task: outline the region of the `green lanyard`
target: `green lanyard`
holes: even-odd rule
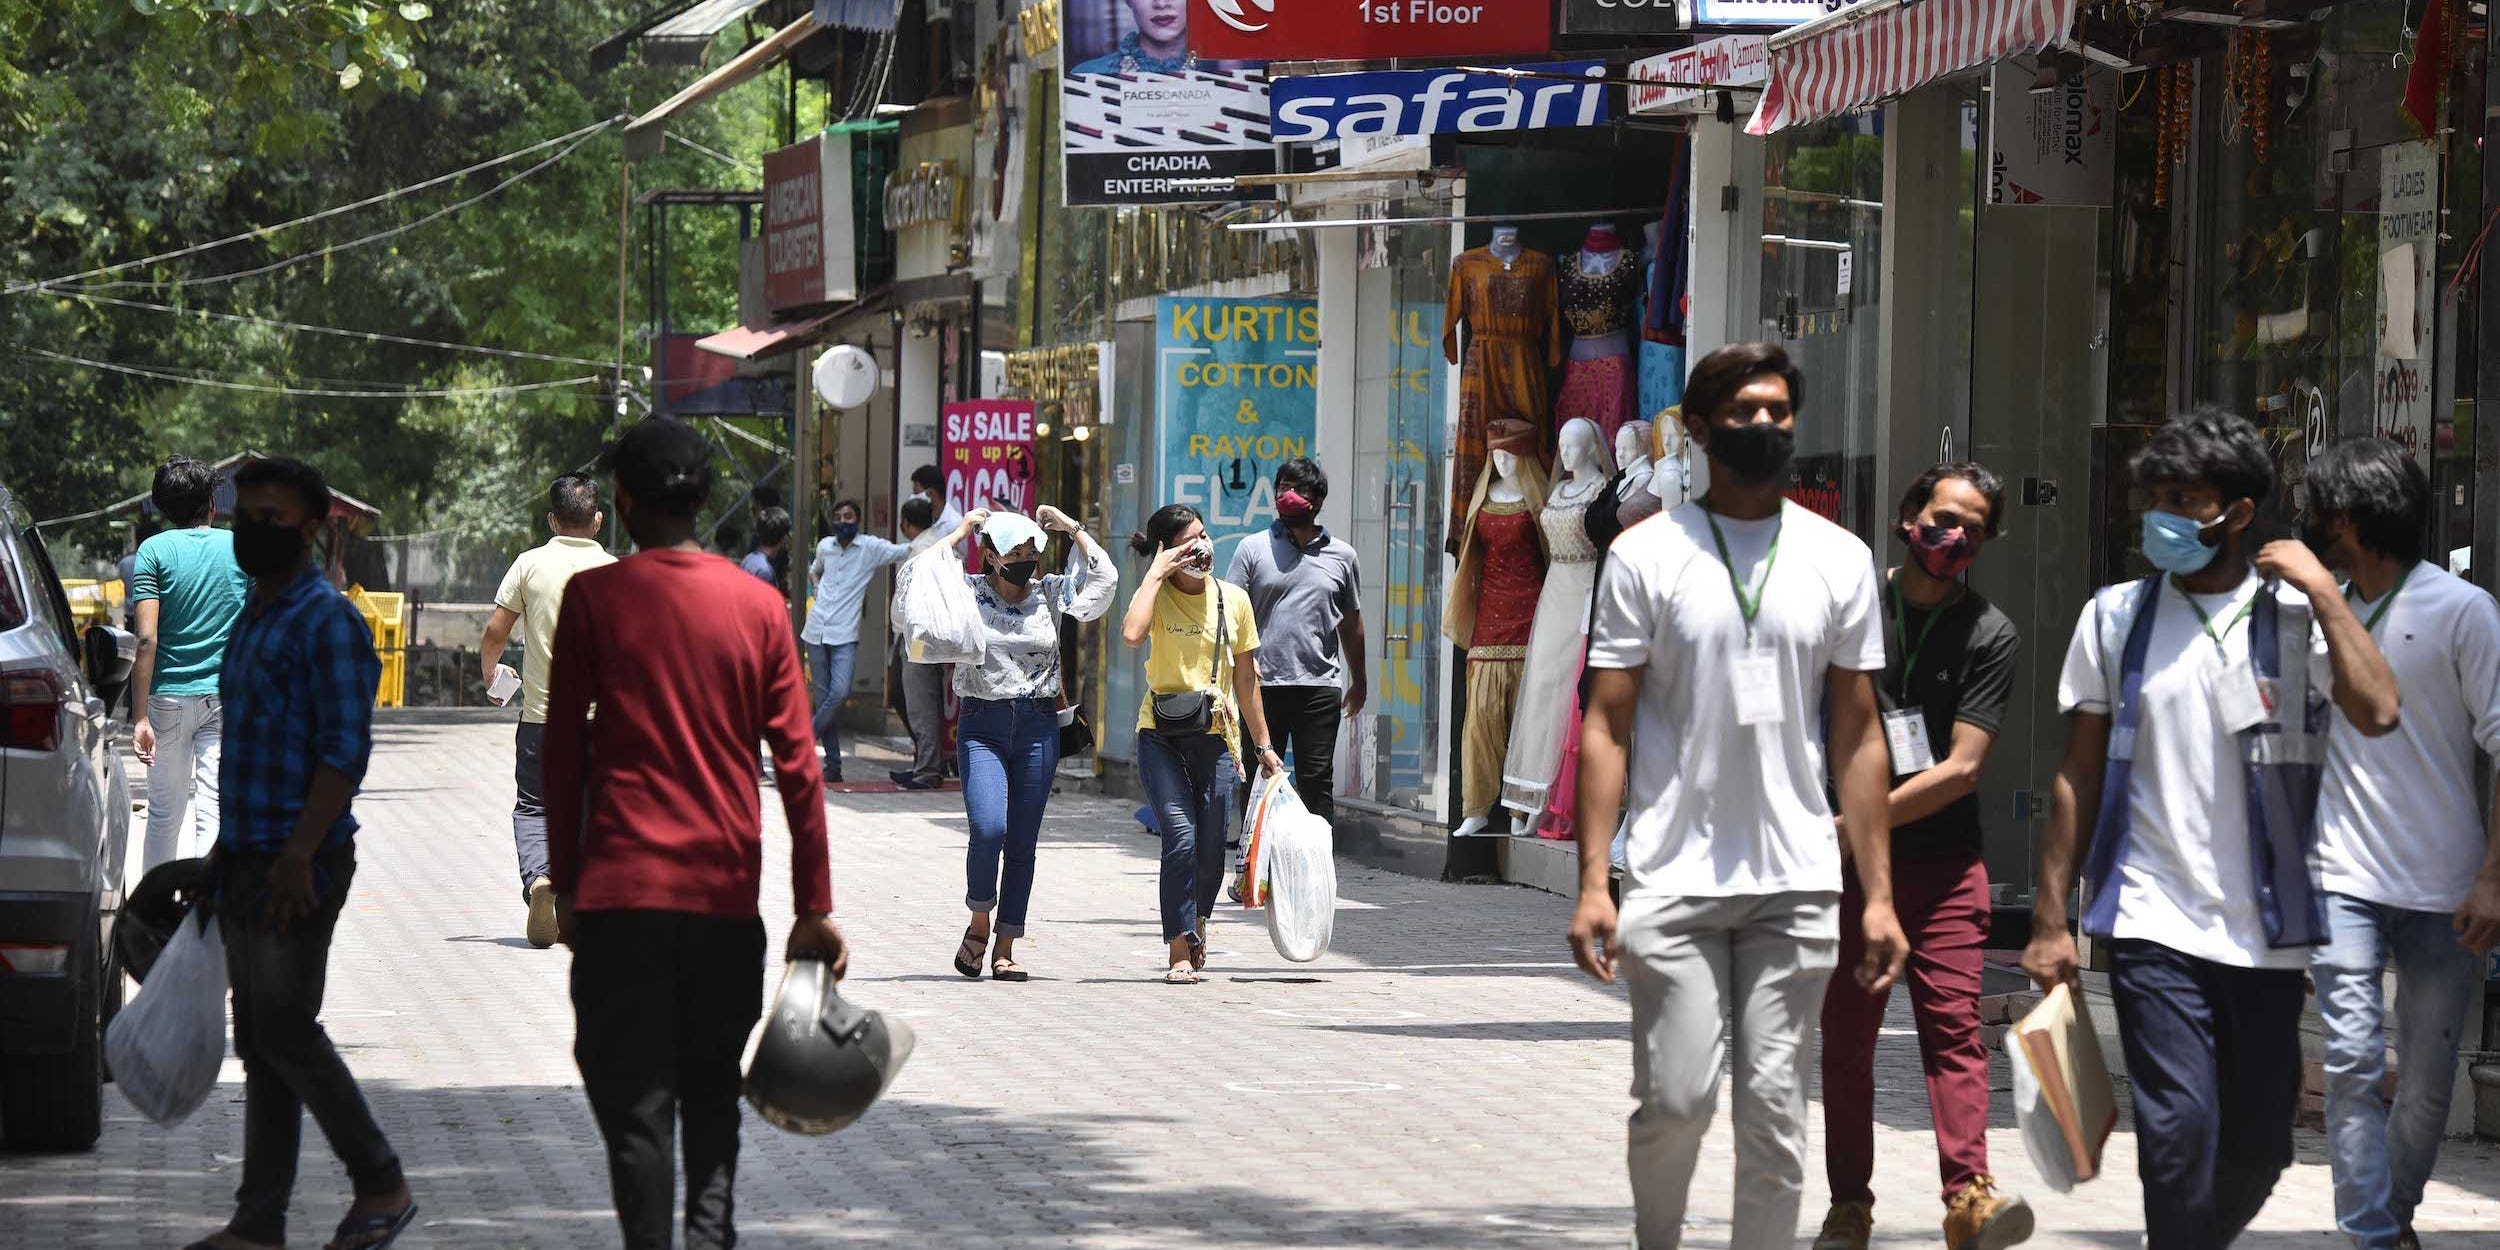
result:
[[[2376,628],[2408,581],[2413,568],[2408,567],[2387,594],[2370,614],[2365,623],[2365,632],[2374,633]],[[2358,596],[2357,586],[2348,584],[2346,588],[2348,595]]]
[[[1895,698],[1908,703],[1907,693],[1917,660],[1928,638],[1947,611],[1958,598],[1950,599],[1930,611],[1915,643],[1910,642],[1906,622],[1905,600],[1895,578],[1889,586],[1897,632],[1907,649]]]
[[[1757,586],[1749,593],[1737,576],[1722,533],[1704,500],[1704,514],[1712,532],[1718,555],[1726,571],[1750,639],[1754,622],[1758,614],[1762,597],[1778,553],[1782,526],[1775,528]]]
[[[2266,593],[2262,585],[2217,632],[2210,616],[2195,599],[2174,577],[2173,582],[2198,618],[2206,633],[2214,642],[2218,650],[2227,656],[2224,640],[2235,627],[2252,613],[2257,594]]]

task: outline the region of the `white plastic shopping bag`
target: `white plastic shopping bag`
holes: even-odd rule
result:
[[[105,1045],[114,1080],[133,1107],[162,1127],[176,1127],[202,1104],[215,1085],[226,1051],[225,1003],[228,985],[222,937],[215,920],[195,912],[187,913],[136,996],[116,1016],[106,1032]]]
[[[1326,952],[1332,939],[1336,894],[1332,828],[1328,823],[1309,812],[1290,783],[1280,778],[1266,789],[1266,808],[1259,854],[1266,896],[1265,909],[1270,936],[1279,954],[1292,962],[1311,962]]]
[[[925,664],[978,663],[986,646],[986,633],[975,598],[959,558],[941,545],[913,558],[903,566],[895,609],[904,634],[907,660]]]
[[[1334,794],[1339,797],[1369,798],[1373,791],[1373,776],[1377,744],[1377,718],[1367,711],[1343,720],[1334,751]]]
[[[2010,1030],[2007,1043],[2019,1129],[2036,1169],[2053,1190],[2066,1192],[2098,1175],[2103,1148],[2118,1119],[2114,1089],[2085,1000],[2071,984],[2061,984]]]
[[[1282,773],[1259,774],[1255,782],[1245,824],[1239,876],[1239,901],[1246,910],[1264,907],[1267,893],[1264,877],[1270,813],[1275,810],[1273,801],[1278,789],[1291,793],[1290,776]]]

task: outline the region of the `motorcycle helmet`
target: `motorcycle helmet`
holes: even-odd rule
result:
[[[863,1115],[890,1085],[914,1049],[916,1036],[906,1023],[857,1006],[840,997],[828,966],[819,960],[799,960],[788,967],[747,1072],[744,1086],[747,1100],[764,1119],[787,1132],[822,1136],[842,1129]]]
[[[113,947],[121,968],[142,983],[185,916],[207,891],[208,861],[202,857],[169,861],[148,872],[126,896],[112,928]]]

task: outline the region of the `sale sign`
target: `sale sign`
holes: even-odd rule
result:
[[[947,502],[965,513],[978,509],[1006,509],[1030,515],[1036,503],[1036,405],[1030,400],[987,399],[944,404],[941,411],[940,465],[944,475]],[[980,559],[977,544],[967,543],[967,565],[977,572]]]
[[[1548,0],[1290,0],[1189,0],[1188,45],[1197,57],[1221,60],[1346,60],[1542,53],[1550,44]]]

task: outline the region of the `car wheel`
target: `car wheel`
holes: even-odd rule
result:
[[[100,965],[84,959],[75,997],[79,1020],[72,1049],[60,1055],[12,1056],[0,1070],[0,1138],[12,1149],[82,1151],[92,1149],[101,1132],[103,1069],[100,1008],[104,996]]]

